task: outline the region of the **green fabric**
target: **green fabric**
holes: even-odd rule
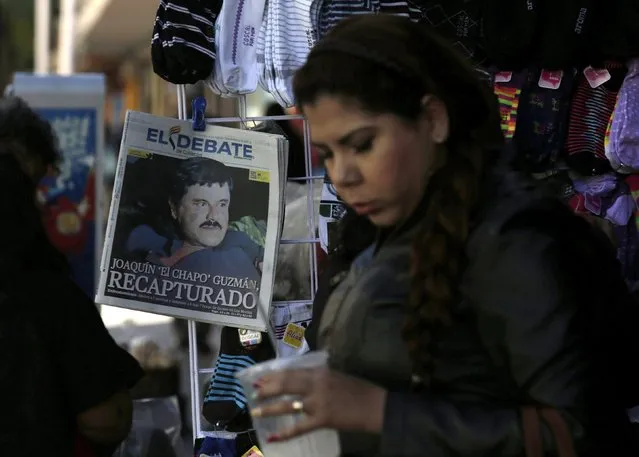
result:
[[[231,229],[245,233],[253,241],[261,247],[265,247],[266,225],[266,221],[258,221],[254,216],[245,216],[231,223],[229,227]]]

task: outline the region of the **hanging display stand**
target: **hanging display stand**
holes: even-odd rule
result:
[[[279,245],[302,244],[308,244],[311,251],[309,258],[309,266],[310,296],[308,300],[283,301],[273,301],[271,307],[277,305],[308,304],[313,302],[317,285],[318,268],[317,253],[315,246],[320,241],[316,234],[316,225],[317,210],[314,203],[314,189],[316,180],[322,180],[324,176],[313,176],[313,170],[311,156],[310,130],[307,121],[300,115],[247,117],[246,96],[237,96],[239,117],[215,118],[198,118],[205,111],[201,109],[193,109],[194,125],[202,123],[211,124],[218,124],[239,123],[242,129],[248,129],[249,123],[257,123],[267,121],[303,120],[303,137],[305,161],[305,177],[290,179],[307,183],[308,218],[307,216],[308,236],[303,239],[282,239]],[[189,319],[188,324],[189,356],[189,370],[193,440],[206,436],[213,436],[221,438],[233,438],[238,434],[223,431],[203,432],[202,427],[202,407],[200,387],[200,375],[204,374],[209,375],[213,374],[214,368],[206,368],[200,369],[198,359],[198,347],[196,335],[196,322]],[[177,85],[178,119],[187,121],[187,103],[185,85]]]

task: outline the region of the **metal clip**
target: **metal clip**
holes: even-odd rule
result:
[[[207,104],[206,99],[202,96],[198,96],[193,100],[192,105],[192,125],[193,131],[206,131],[206,120],[205,115]]]

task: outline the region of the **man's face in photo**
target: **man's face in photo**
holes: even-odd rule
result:
[[[177,207],[171,205],[172,214],[179,224],[184,235],[184,242],[192,245],[204,247],[216,247],[222,242],[228,229],[229,217],[230,191],[228,184],[221,184],[215,183],[210,185],[202,185],[198,184],[190,186]]]

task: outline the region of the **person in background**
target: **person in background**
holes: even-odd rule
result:
[[[377,227],[376,241],[354,260],[350,270],[328,300],[320,320],[318,346],[329,352],[329,367],[269,373],[256,382],[257,403],[252,417],[303,414],[303,419],[270,435],[269,442],[280,442],[323,428],[338,430],[343,456],[507,457],[573,455],[584,457],[632,456],[638,454],[625,408],[636,404],[637,377],[632,366],[636,356],[634,307],[609,240],[547,191],[514,172],[507,163],[498,107],[493,93],[458,54],[428,28],[390,15],[363,15],[343,20],[315,47],[293,81],[296,101],[310,123],[313,143],[321,152],[328,175],[346,205]],[[524,414],[539,409],[550,414],[566,431],[553,440],[548,426],[523,420]],[[545,431],[528,441],[533,424]],[[572,441],[575,453],[559,452]]]
[[[117,445],[128,436],[132,418],[132,402],[129,391],[143,375],[140,366],[128,353],[117,345],[104,326],[96,306],[73,281],[65,257],[52,246],[47,237],[36,202],[36,186],[45,174],[54,169],[60,158],[51,126],[43,120],[20,99],[11,97],[0,100],[0,210],[2,217],[0,228],[0,383],[3,401],[0,417],[0,447],[3,455],[14,456],[42,453],[52,457],[69,457],[82,448],[97,456],[111,456]]]

